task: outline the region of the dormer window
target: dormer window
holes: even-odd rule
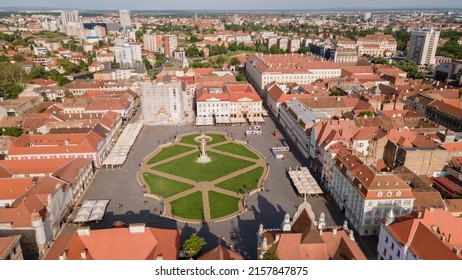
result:
[[[391,197],[392,196],[392,192],[390,191],[387,192],[387,197]]]
[[[381,191],[377,193],[377,197],[382,197],[383,193]]]
[[[400,197],[401,196],[401,192],[399,191],[397,191],[396,194],[397,197]]]

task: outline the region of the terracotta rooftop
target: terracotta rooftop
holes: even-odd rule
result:
[[[416,213],[398,218],[390,225],[389,224],[386,228],[400,244],[409,246],[410,251],[419,258],[426,260],[458,260],[462,259],[462,253],[456,254],[453,251],[453,247],[462,248],[462,219],[454,218],[449,210],[443,209],[437,209],[431,208]],[[441,239],[444,235],[444,240]]]
[[[165,229],[151,228],[138,225],[139,229],[134,231],[130,228],[118,228],[95,230],[89,230],[88,235],[82,234],[79,237],[79,231],[63,235],[58,238],[46,257],[49,260],[58,260],[61,254],[66,251],[67,260],[82,260],[82,252],[86,251],[86,259],[101,260],[154,260],[161,258],[164,260],[177,260],[180,244],[180,231],[175,229]]]

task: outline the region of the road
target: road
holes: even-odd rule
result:
[[[246,259],[255,259],[257,247],[256,233],[261,222],[265,228],[279,228],[286,212],[292,216],[303,199],[297,195],[285,171],[290,167],[301,166],[302,160],[297,153],[287,152],[284,160],[276,159],[271,156],[270,148],[281,144],[279,140],[273,137],[272,132],[278,130],[271,119],[267,119],[267,123],[262,126],[262,134],[249,136],[248,140],[251,146],[259,151],[265,156],[270,167],[270,172],[264,183],[265,190],[248,198],[247,203],[248,211],[240,216],[224,222],[216,223],[192,224],[183,223],[167,218],[159,216],[161,204],[153,199],[143,197],[143,192],[136,179],[140,161],[156,149],[159,144],[172,141],[176,135],[188,132],[199,131],[219,131],[228,133],[235,139],[244,140],[244,132],[248,126],[195,128],[191,125],[179,126],[144,126],[132,149],[126,162],[122,168],[111,170],[102,169],[98,170],[91,185],[82,199],[111,199],[102,223],[91,225],[91,229],[110,228],[115,221],[122,221],[127,225],[131,223],[144,223],[148,226],[166,228],[177,228],[182,230],[182,242],[193,233],[197,233],[206,240],[207,244],[202,251],[206,251],[216,246],[218,239],[224,237],[226,242],[231,242],[230,237],[233,233],[236,237],[232,243],[234,249]],[[332,202],[327,202],[323,197],[307,199],[317,217],[323,211],[326,215],[327,226],[342,225],[344,218],[339,208]],[[75,226],[67,225],[63,232],[75,230]],[[124,207],[116,207],[120,203]]]

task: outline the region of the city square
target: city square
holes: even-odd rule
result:
[[[124,165],[118,169],[102,169],[98,170],[91,185],[82,199],[110,199],[106,214],[101,223],[88,225],[93,229],[110,228],[115,222],[120,221],[126,224],[135,223],[144,223],[148,226],[181,229],[183,240],[195,232],[206,240],[205,250],[215,247],[219,239],[223,239],[246,259],[255,259],[257,246],[256,233],[260,224],[268,228],[274,228],[279,227],[286,213],[293,215],[304,199],[296,193],[287,174],[289,167],[306,165],[304,161],[292,146],[292,152],[285,152],[285,160],[277,159],[271,154],[271,147],[281,145],[280,139],[274,138],[274,132],[281,133],[271,118],[267,119],[265,125],[262,125],[262,134],[246,137],[245,132],[248,127],[244,126],[213,127],[207,128],[208,133],[217,133],[227,135],[232,139],[248,142],[251,147],[266,158],[269,171],[263,185],[263,190],[247,198],[246,203],[247,211],[233,218],[220,222],[196,222],[178,221],[163,214],[164,204],[162,200],[146,197],[142,184],[138,183],[141,163],[153,159],[151,155],[159,146],[173,142],[178,135],[187,134],[196,135],[189,138],[183,138],[183,144],[189,142],[195,146],[195,157],[197,157],[197,142],[193,142],[198,133],[198,129],[190,125],[178,126],[144,126]],[[342,225],[345,219],[333,200],[328,201],[323,196],[307,198],[316,214],[325,213],[327,223],[333,225]],[[194,150],[174,147],[175,151],[169,150],[157,154],[159,162],[165,156],[175,153]],[[73,225],[67,225],[63,232],[74,231],[77,227]],[[178,188],[189,190],[190,186],[181,184]],[[172,194],[163,191],[165,196]],[[215,144],[221,146],[224,142]],[[158,193],[155,188],[153,194]]]
[[[267,165],[263,157],[258,155],[245,146],[245,142],[237,143],[229,139],[225,134],[210,133],[178,135],[174,143],[163,145],[152,154],[148,156],[142,164],[139,179],[146,188],[147,196],[154,196],[164,203],[164,215],[177,219],[182,219],[186,221],[214,221],[227,219],[244,212],[245,208],[245,200],[251,191],[260,189],[263,182],[263,177],[267,172]]]

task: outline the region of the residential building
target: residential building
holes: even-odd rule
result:
[[[436,122],[456,132],[462,132],[462,109],[443,102],[438,100],[435,100],[429,103],[428,103],[425,109],[425,116],[431,120]]]
[[[183,87],[182,83],[177,81],[177,82],[164,83],[160,82],[156,84],[150,83],[143,83],[141,89],[141,108],[143,121],[147,124],[174,124],[192,122],[194,114],[193,107],[193,93],[186,91]]]
[[[32,258],[43,255],[50,244],[52,239],[56,237],[70,210],[72,198],[70,185],[64,181],[54,177],[45,177],[34,181],[37,185],[31,185],[24,195],[20,197],[8,208],[0,208],[0,236],[22,235],[21,244],[25,258]]]
[[[132,22],[131,23],[130,11],[128,10],[119,10],[120,22],[120,26],[125,29],[126,28],[131,28]]]
[[[149,31],[143,35],[143,48],[148,51],[155,52],[159,51],[158,50],[157,41],[157,35],[154,33],[152,33]]]
[[[19,235],[14,235],[12,236],[0,237],[0,260],[22,260],[24,259],[21,248],[20,243],[21,236]]]
[[[286,133],[292,142],[305,158],[309,158],[309,138],[311,135],[311,129],[320,119],[330,119],[327,115],[321,112],[314,112],[308,109],[302,101],[298,99],[292,99],[294,100],[284,102],[279,108],[279,123],[281,127]]]
[[[432,28],[430,29],[425,29],[415,30],[411,31],[411,37],[408,46],[407,55],[407,59],[415,61],[419,65],[435,65],[435,57],[438,41],[441,32]]]
[[[125,43],[127,44],[115,46],[115,59],[117,63],[120,63],[121,68],[135,68],[136,64],[138,64],[142,63],[142,61],[141,46],[136,44],[131,44]]]
[[[128,228],[124,227],[120,227],[107,229],[92,230],[88,227],[79,227],[76,232],[67,233],[61,236],[56,240],[53,246],[45,257],[48,260],[174,260],[178,259],[180,244],[180,231],[176,229],[164,229],[145,227],[145,224],[130,224]]]
[[[446,209],[427,208],[427,209],[397,218],[390,212],[381,223],[379,238],[377,249],[379,260],[462,260],[462,219],[453,217],[450,211]]]
[[[358,158],[352,155],[346,155],[342,157],[338,157],[335,163],[333,173],[333,179],[331,183],[330,189],[334,199],[345,214],[345,216],[350,222],[355,230],[361,235],[377,235],[379,232],[381,219],[385,216],[388,211],[392,211],[398,217],[408,214],[412,211],[414,198],[411,188],[405,181],[393,174],[376,172],[365,164]]]
[[[177,48],[178,43],[178,39],[176,35],[168,35],[164,36],[164,52],[165,56],[170,57],[174,56],[173,55],[173,51]]]
[[[222,243],[220,238],[218,246],[203,254],[197,259],[200,260],[243,260],[243,257],[238,253],[229,248],[225,247]]]
[[[366,260],[366,257],[355,241],[353,230],[349,229],[346,222],[341,228],[336,226],[330,227],[327,226],[324,213],[320,213],[318,221],[309,203],[303,202],[298,208],[291,221],[289,214],[286,214],[280,228],[266,230],[261,223],[257,235],[257,254],[259,259],[263,259],[266,252],[271,251],[275,252],[280,260]]]

